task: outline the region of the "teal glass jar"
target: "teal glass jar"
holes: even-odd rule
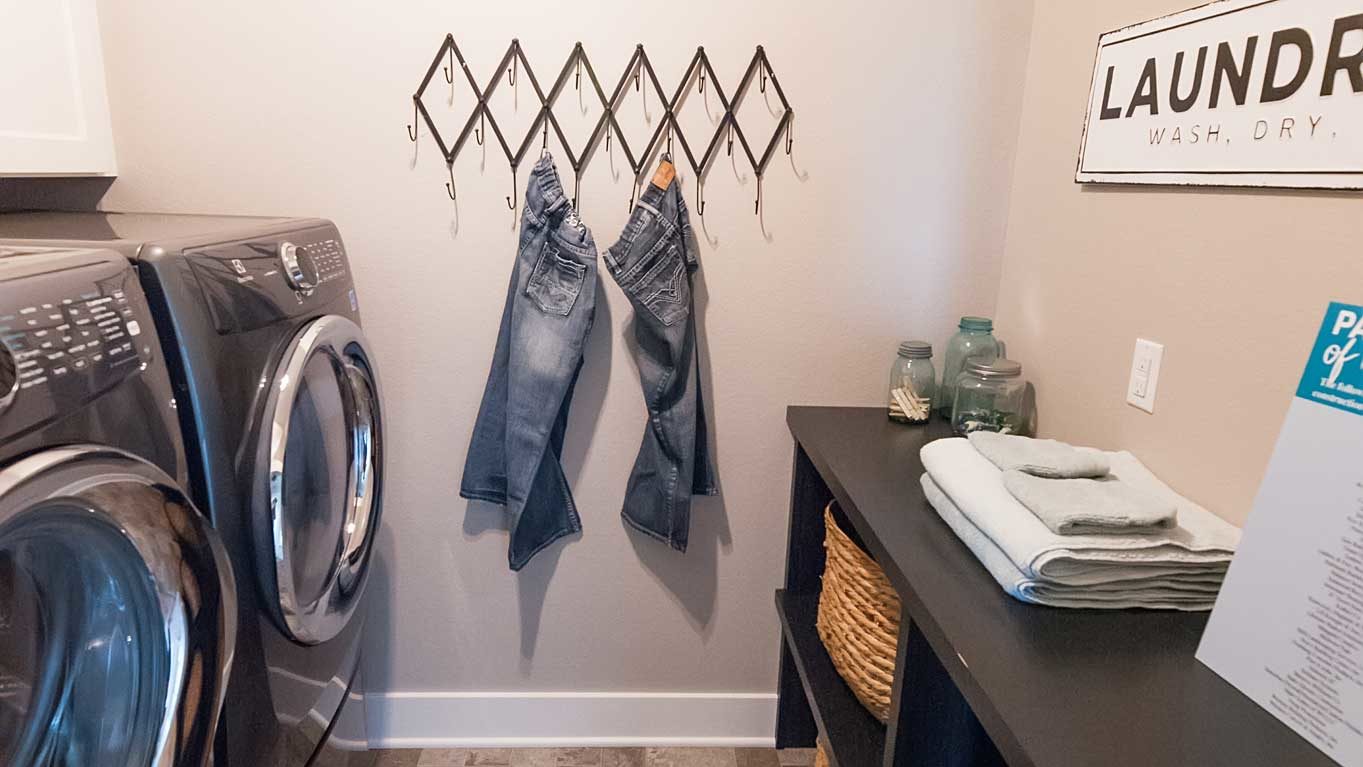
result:
[[[964,435],[976,431],[989,431],[1005,434],[1028,435],[1030,422],[1026,410],[1026,383],[1022,376],[1022,366],[1017,362],[1001,358],[992,360],[971,357],[957,380],[956,398],[951,417],[952,428],[957,435]]]
[[[943,418],[950,418],[956,395],[956,383],[968,359],[978,358],[988,361],[1004,356],[1003,343],[993,335],[993,320],[988,318],[967,316],[960,319],[957,332],[949,341],[945,354],[941,389],[937,401],[939,410]]]
[[[900,344],[897,355],[890,372],[888,403],[888,416],[891,420],[902,423],[924,423],[930,420],[936,388],[936,373],[932,358],[932,345],[923,341],[906,341]]]

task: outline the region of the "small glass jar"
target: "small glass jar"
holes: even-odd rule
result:
[[[945,354],[941,391],[936,403],[943,417],[950,419],[956,394],[956,383],[968,360],[975,358],[990,360],[1005,356],[1003,343],[993,335],[993,321],[988,318],[967,316],[960,319],[957,332],[949,341]]]
[[[1022,376],[1021,364],[1011,360],[971,358],[966,362],[965,369],[957,379],[956,400],[952,410],[951,423],[956,434],[963,435],[976,431],[990,431],[1005,434],[1025,435],[1028,430],[1025,397],[1026,383]]]
[[[899,346],[898,353],[890,372],[888,407],[888,416],[891,420],[902,423],[924,423],[930,420],[936,388],[936,373],[932,358],[932,345],[923,341],[905,341]]]

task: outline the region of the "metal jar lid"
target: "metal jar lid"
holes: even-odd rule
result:
[[[971,358],[966,361],[966,371],[972,375],[984,379],[999,379],[1016,378],[1021,376],[1022,370],[1020,363],[1010,360],[1001,358],[989,360],[978,358]]]
[[[923,341],[905,341],[900,344],[898,351],[898,356],[909,359],[930,359],[932,356],[932,347],[930,343]]]

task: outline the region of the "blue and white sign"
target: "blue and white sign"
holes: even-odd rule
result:
[[[1363,415],[1363,307],[1338,303],[1332,303],[1297,391],[1297,397],[1321,403],[1358,415]]]
[[[1327,309],[1235,557],[1197,653],[1197,658],[1343,766],[1363,766],[1363,306],[1333,302]]]

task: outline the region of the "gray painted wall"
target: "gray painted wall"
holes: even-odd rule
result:
[[[390,480],[382,548],[390,564],[377,582],[369,659],[372,687],[402,691],[772,691],[779,647],[771,593],[782,581],[791,444],[783,419],[787,403],[880,404],[896,342],[915,335],[943,343],[961,313],[990,313],[995,305],[1032,4],[1003,0],[824,3],[751,2],[453,3],[235,2],[208,6],[160,0],[107,2],[100,9],[121,174],[105,201],[105,208],[327,216],[337,221],[351,251],[366,327],[380,355],[389,418]],[[637,41],[645,42],[664,81],[675,83],[696,44],[704,44],[730,91],[757,43],[764,44],[798,113],[793,161],[778,153],[764,184],[764,216],[753,216],[754,179],[721,155],[709,176],[699,295],[723,496],[697,504],[690,552],[683,557],[624,530],[617,509],[645,420],[626,335],[629,307],[608,277],[570,424],[565,464],[584,515],[585,535],[542,554],[519,576],[507,572],[499,515],[458,499],[456,488],[497,327],[516,235],[504,200],[512,179],[503,159],[470,145],[456,166],[458,210],[443,191],[447,171],[427,136],[415,151],[404,135],[412,92],[446,31],[454,31],[476,75],[486,79],[511,37],[519,37],[542,77],[557,69],[576,40],[582,40],[605,81],[614,82]],[[583,215],[603,245],[612,242],[627,217],[628,172],[614,179],[603,152],[583,181]],[[773,119],[756,93],[740,117],[753,134],[768,135]],[[525,88],[509,134],[521,135],[534,112]],[[462,91],[454,109],[434,110],[450,126],[470,108]],[[569,134],[580,138],[598,113],[591,107]],[[703,112],[686,112],[682,122],[703,123]]]

